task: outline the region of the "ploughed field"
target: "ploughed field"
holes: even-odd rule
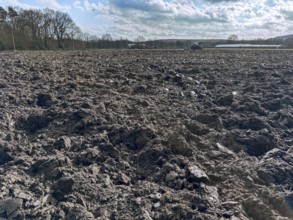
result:
[[[5,219],[128,219],[146,220],[157,219],[236,220],[255,219],[274,220],[293,219],[293,50],[206,50],[198,51],[164,50],[101,50],[97,51],[30,52],[0,53],[0,218]]]

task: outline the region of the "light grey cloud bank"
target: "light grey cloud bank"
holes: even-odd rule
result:
[[[231,34],[237,34],[242,38],[246,39],[257,38],[265,38],[283,34],[289,34],[292,29],[293,19],[293,1],[285,0],[237,0],[146,0],[130,0],[126,1],[118,0],[109,0],[102,3],[97,4],[93,1],[83,1],[84,6],[91,5],[91,9],[96,11],[96,13],[104,16],[111,20],[113,24],[109,27],[114,34],[126,35],[125,37],[140,35],[144,35],[148,38],[226,38]]]
[[[69,13],[77,23],[81,26],[82,30],[99,35],[106,33],[110,33],[114,38],[121,37],[125,37],[129,39],[133,39],[142,34],[146,38],[226,38],[232,34],[236,34],[242,39],[267,38],[282,35],[293,34],[293,0],[77,0],[73,1],[65,0],[29,0],[25,1],[19,0],[0,0],[0,3],[15,5],[26,8],[31,7],[39,7],[28,3],[36,2],[43,7],[49,7],[56,10],[61,10]],[[79,12],[77,16],[75,12]]]

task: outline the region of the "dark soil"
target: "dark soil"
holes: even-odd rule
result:
[[[250,219],[277,220],[293,219],[293,50],[207,50],[197,51],[165,50],[100,50],[102,51],[34,52],[0,53],[0,219],[126,219],[149,220],[153,219],[240,220]]]

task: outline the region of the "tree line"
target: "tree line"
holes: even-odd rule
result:
[[[79,27],[74,22],[68,13],[47,9],[42,10],[32,9],[26,10],[19,8],[8,7],[7,10],[0,6],[0,50],[6,50],[17,49],[21,50],[32,49],[56,49],[60,48],[65,49],[103,48],[126,48],[128,44],[128,39],[113,40],[110,34],[105,34],[100,38],[94,35],[91,35],[87,33],[83,33]]]

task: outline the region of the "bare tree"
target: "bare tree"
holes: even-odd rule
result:
[[[100,39],[95,35],[91,35],[90,38],[91,45],[90,48],[98,48],[100,44]]]
[[[0,6],[0,49],[11,49],[9,48],[18,49],[52,49],[57,47],[62,48],[66,47],[72,49],[85,47],[88,48],[127,48],[128,44],[128,40],[126,39],[114,40],[110,34],[104,34],[100,40],[97,36],[88,34],[87,33],[83,34],[78,26],[73,21],[70,16],[66,13],[55,11],[51,9],[38,10],[34,9],[27,10],[25,9],[9,7],[7,9]],[[144,41],[144,37],[139,37],[137,41]]]
[[[142,36],[141,35],[139,36],[135,39],[135,42],[140,43],[144,42],[147,40]]]
[[[102,36],[102,40],[108,41],[112,41],[113,40],[110,34],[105,34]]]
[[[69,35],[72,41],[72,49],[75,50],[75,39],[80,38],[81,38],[82,34],[81,29],[76,25],[74,24],[76,23],[72,23],[70,26],[69,33]]]
[[[19,8],[8,7],[7,10],[1,7],[0,8],[0,48],[3,49],[11,47],[9,42],[12,42],[14,51],[18,47],[21,49],[36,49],[49,48],[49,46],[58,44],[59,49],[65,47],[65,42],[68,43],[67,47],[75,48],[77,41],[81,46],[82,42],[82,33],[80,29],[73,21],[70,16],[66,13],[49,9],[44,9],[43,11],[34,9],[27,10]]]
[[[8,22],[11,28],[11,32],[13,45],[14,51],[16,51],[15,40],[14,32],[15,26],[15,19],[18,15],[18,14],[14,8],[9,6],[8,8],[7,19],[8,17]]]
[[[45,48],[49,49],[49,41],[54,39],[54,35],[53,20],[55,12],[54,10],[47,8],[43,10],[43,36]]]
[[[0,21],[1,23],[5,21],[7,17],[8,13],[7,12],[4,8],[0,7]]]
[[[234,34],[233,34],[229,36],[228,39],[230,41],[237,41],[238,39],[238,35]]]
[[[90,48],[89,42],[90,34],[88,32],[84,32],[86,33],[83,33],[83,41],[85,41],[85,44],[86,48]]]
[[[113,40],[111,35],[107,33],[107,34],[102,35],[101,39],[99,41],[100,46],[98,47],[105,48],[113,48],[113,42],[112,42]]]
[[[43,36],[42,37],[43,27],[43,15],[42,11],[38,10],[23,10],[19,12],[18,26],[22,29],[21,33],[23,38],[28,38],[28,41],[32,48],[35,48],[36,46],[40,47],[40,40]]]
[[[6,37],[5,31],[5,27],[7,15],[7,11],[4,8],[0,7],[0,49],[5,48],[4,41],[5,35]]]
[[[64,48],[64,38],[66,34],[70,34],[68,32],[73,24],[74,23],[70,16],[66,13],[58,11],[57,12],[56,11],[52,20],[53,27],[55,36],[56,36],[58,43],[59,48]]]

